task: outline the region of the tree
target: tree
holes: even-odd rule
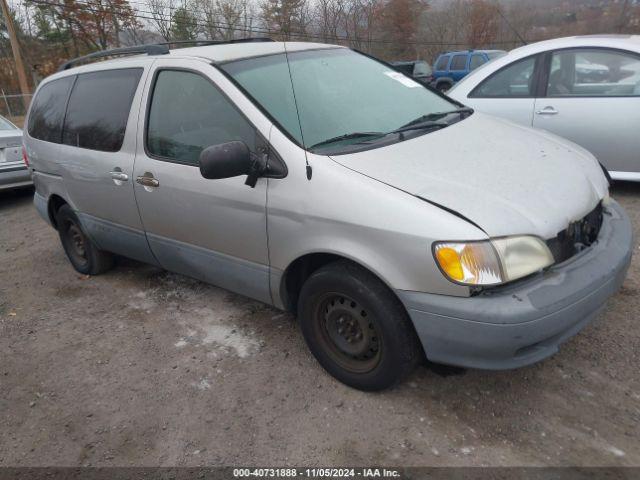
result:
[[[192,40],[196,39],[198,31],[198,24],[197,19],[193,13],[185,6],[181,6],[174,11],[170,32],[171,39],[179,41],[182,40]]]
[[[268,30],[276,32],[276,36],[284,40],[289,40],[295,36],[304,36],[307,26],[310,21],[310,14],[308,0],[264,0],[260,7],[263,21]]]
[[[79,53],[80,46],[89,51],[106,49],[111,46],[119,46],[119,33],[124,28],[134,28],[138,26],[136,15],[127,0],[83,0],[82,2],[74,0],[55,0],[48,4],[34,3],[36,9],[35,22],[37,33],[44,40],[50,39],[61,40],[70,39],[74,45],[75,54]]]
[[[165,41],[171,40],[171,31],[173,23],[173,18],[174,10],[176,9],[174,0],[147,0],[147,5],[151,18],[151,22]]]
[[[381,20],[380,21],[383,34],[383,40],[386,42],[385,49],[387,55],[393,58],[404,59],[415,59],[417,54],[415,46],[419,27],[419,22],[428,5],[421,0],[388,0],[382,7],[380,11]]]
[[[347,1],[343,0],[318,0],[315,8],[314,15],[319,30],[318,33],[324,42],[335,42],[340,32],[345,29],[346,23],[345,9]]]
[[[246,0],[198,0],[198,6],[203,17],[202,20],[203,28],[209,39],[214,39],[231,40],[235,38],[250,35],[253,29],[253,19],[254,15],[253,4]]]
[[[499,23],[497,5],[486,0],[472,0],[470,8],[468,22],[469,26],[467,42],[470,48],[476,48],[489,45],[495,41],[497,36]]]

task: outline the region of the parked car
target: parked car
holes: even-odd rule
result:
[[[608,183],[595,157],[564,140],[480,114],[437,94],[378,61],[344,47],[316,43],[244,42],[170,50],[161,46],[135,47],[125,52],[149,53],[65,69],[41,82],[31,106],[24,140],[36,187],[34,202],[42,217],[57,229],[65,252],[76,271],[94,276],[111,268],[115,253],[190,276],[296,313],[307,345],[323,367],[342,382],[365,391],[386,388],[402,378],[425,356],[434,362],[488,369],[514,368],[536,362],[556,352],[560,344],[590,322],[623,281],[632,251],[632,228],[625,211],[608,195]]]
[[[443,53],[438,56],[434,64],[432,86],[441,91],[447,91],[457,82],[479,67],[490,61],[506,54],[506,52],[501,50],[466,50]]]
[[[0,191],[32,185],[31,175],[26,165],[23,160],[22,151],[22,131],[12,123],[4,117],[0,116]]]
[[[592,35],[556,39],[524,46],[476,71],[448,92],[451,97],[480,111],[503,117],[521,124],[545,130],[575,142],[590,151],[609,171],[612,179],[640,181],[640,67],[640,36],[620,35]]]
[[[391,65],[397,70],[425,85],[430,85],[433,80],[432,70],[430,65],[426,61],[418,60],[416,61],[403,61],[391,62]]]

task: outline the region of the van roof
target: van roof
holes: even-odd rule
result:
[[[346,48],[339,45],[305,42],[280,42],[267,41],[263,42],[229,43],[171,49],[168,53],[148,54],[137,54],[97,61],[65,69],[47,78],[51,79],[79,73],[120,67],[125,66],[129,67],[134,66],[142,59],[157,58],[193,58],[216,63],[220,63],[247,58],[269,55],[280,53],[298,51],[335,48]]]
[[[223,62],[252,57],[283,53],[286,49],[287,52],[331,48],[347,48],[337,45],[308,42],[259,42],[257,43],[237,43],[190,47],[171,50],[169,55],[184,57],[195,57],[204,58],[213,62]]]

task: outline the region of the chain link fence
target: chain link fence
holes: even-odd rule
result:
[[[28,107],[31,101],[33,95],[31,94],[26,95],[18,94],[7,94],[2,90],[0,90],[0,115],[6,118],[19,127],[22,128],[24,123],[24,119],[26,115]]]

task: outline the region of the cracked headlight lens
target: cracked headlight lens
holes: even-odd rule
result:
[[[532,236],[513,236],[481,241],[461,242],[436,242],[433,247],[434,256],[438,265],[445,276],[456,283],[478,286],[488,286],[508,282],[528,275],[544,268],[554,263],[553,257],[547,246],[540,238]]]

